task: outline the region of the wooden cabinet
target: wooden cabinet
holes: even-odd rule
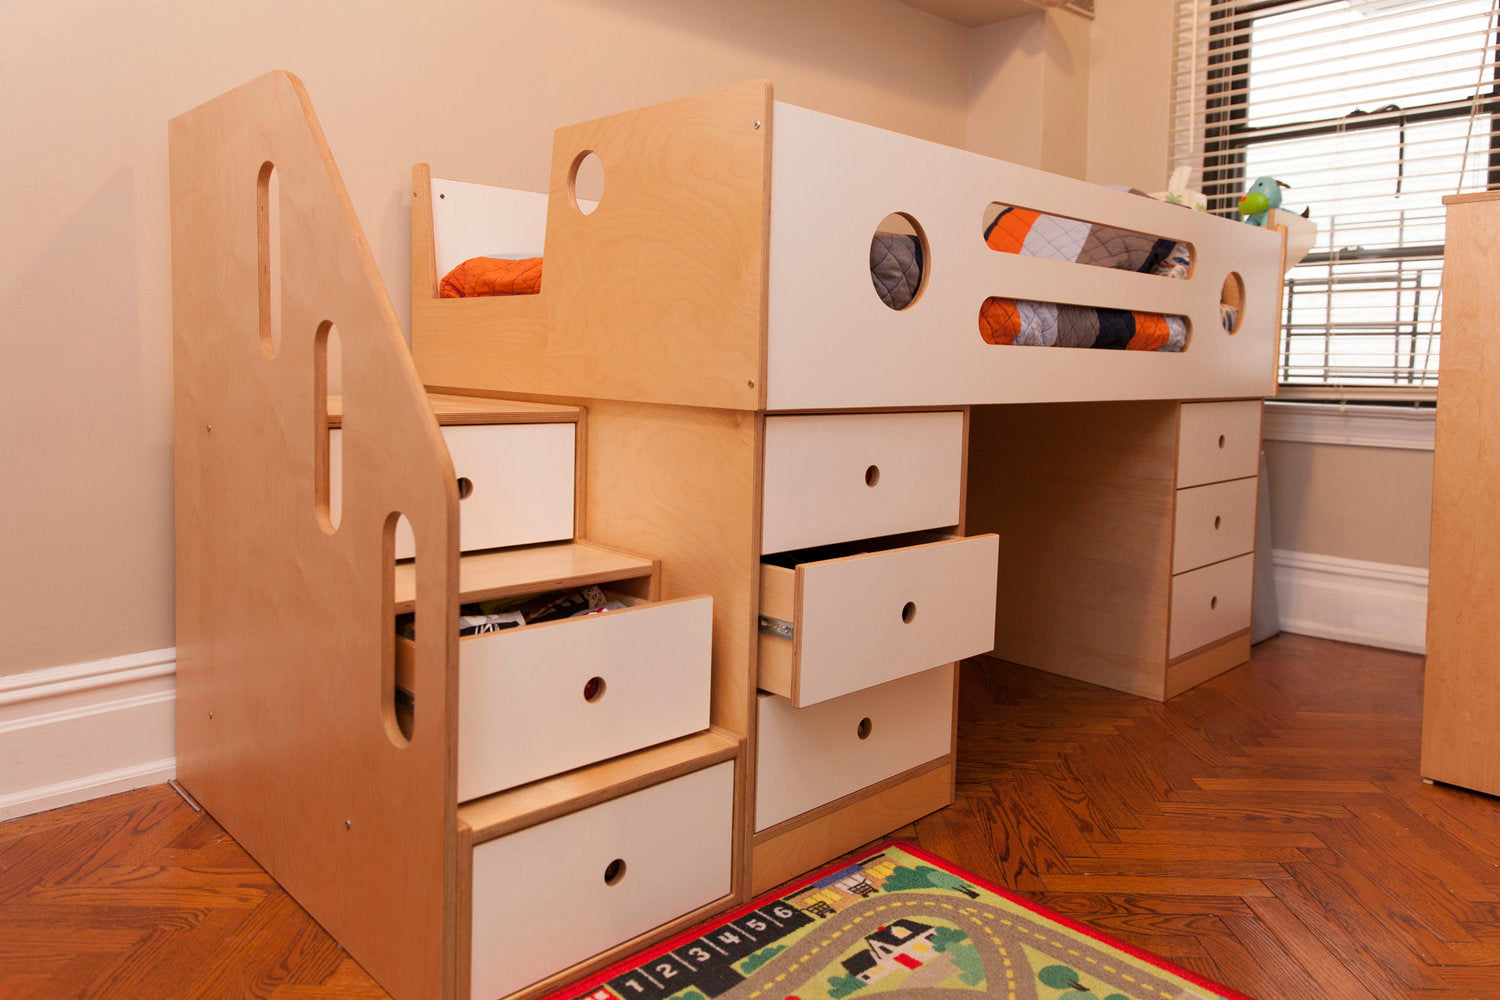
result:
[[[1421,773],[1426,779],[1454,784],[1490,794],[1500,794],[1500,616],[1500,453],[1500,347],[1495,328],[1500,305],[1494,270],[1500,258],[1500,193],[1449,197],[1443,286],[1442,371],[1438,396],[1429,573]]]
[[[1006,588],[997,609],[994,656],[1162,701],[1248,659],[1261,403],[1260,399],[1183,403],[1175,401],[1112,402],[975,408],[972,420],[968,508],[970,530],[997,533]]]

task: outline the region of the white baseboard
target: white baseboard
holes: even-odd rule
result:
[[[0,677],[0,821],[167,780],[175,776],[174,736],[175,649],[168,648]]]
[[[1364,561],[1279,549],[1273,551],[1274,573],[1281,628],[1285,631],[1371,646],[1421,653],[1425,652],[1428,571],[1424,568]]]

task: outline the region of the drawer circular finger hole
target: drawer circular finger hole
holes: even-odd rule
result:
[[[908,601],[904,605],[901,612],[901,618],[904,623],[909,624],[914,620],[916,613],[916,603]]]
[[[858,723],[856,729],[856,735],[861,740],[867,739],[871,734],[873,727],[872,720],[868,717],[864,717]]]
[[[1226,445],[1226,436],[1222,434],[1218,438],[1217,445],[1218,443],[1218,448],[1223,449]]]
[[[460,500],[466,499],[473,494],[473,482],[467,477],[459,477],[457,480],[458,495]]]
[[[1217,606],[1218,600],[1217,596],[1212,596],[1210,602],[1210,610],[1216,610]]]
[[[1214,519],[1213,525],[1215,530],[1219,530],[1221,528],[1222,516],[1216,515]]]
[[[605,693],[607,686],[606,682],[601,676],[594,676],[585,682],[583,689],[584,700],[589,703],[596,703],[601,700]]]
[[[604,883],[609,886],[616,886],[622,881],[626,874],[627,866],[623,859],[618,858],[611,861],[606,867],[604,873]]]
[[[865,469],[864,480],[867,486],[872,488],[876,486],[880,479],[880,471],[877,465],[872,464]]]

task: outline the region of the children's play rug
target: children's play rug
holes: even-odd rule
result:
[[[1005,1000],[1248,1000],[1237,993],[988,884],[911,845],[893,842],[853,863],[835,866],[686,932],[553,995],[555,1000],[860,1000],[961,1000],[965,991]]]

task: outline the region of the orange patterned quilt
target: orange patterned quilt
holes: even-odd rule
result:
[[[445,298],[537,294],[540,289],[543,258],[533,257],[516,259],[481,257],[475,257],[462,262],[445,276],[439,284],[439,296]]]

